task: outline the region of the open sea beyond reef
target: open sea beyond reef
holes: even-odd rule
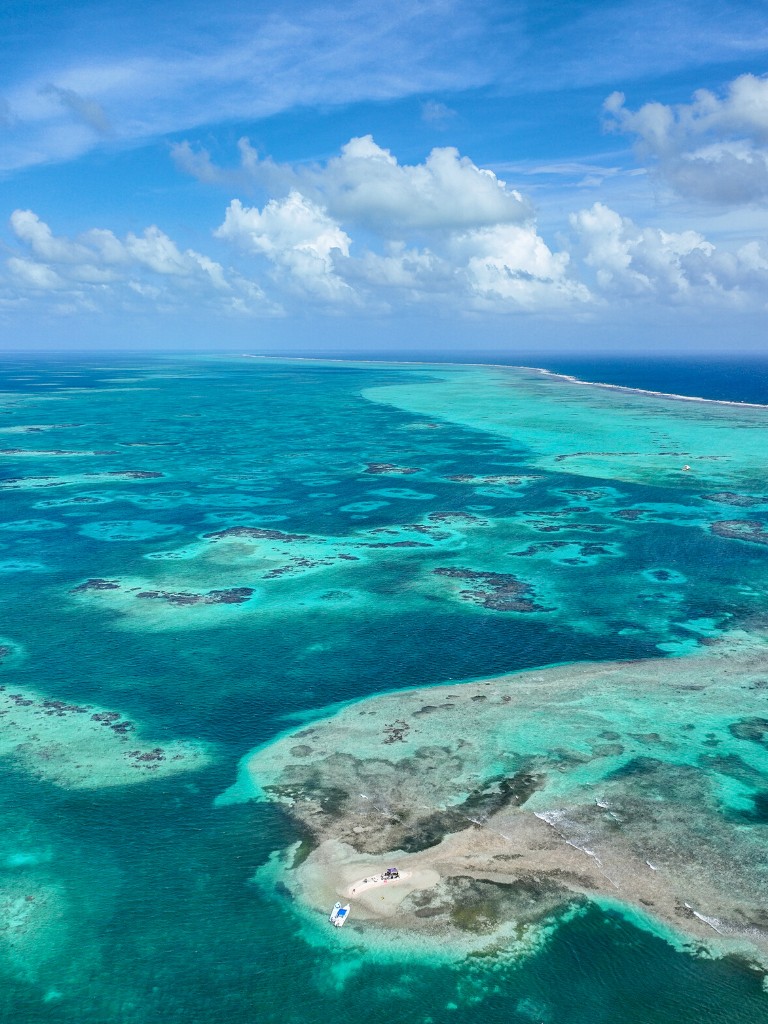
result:
[[[658,658],[660,688],[670,663],[697,656],[726,636],[759,650],[768,636],[768,407],[767,365],[549,361],[549,374],[507,367],[234,358],[5,359],[0,367],[0,699],[0,1019],[17,1024],[243,1024],[275,1022],[553,1024],[751,1024],[768,1020],[766,975],[746,953],[722,955],[670,932],[616,899],[612,910],[587,901],[552,919],[526,954],[452,957],[439,947],[377,942],[375,922],[345,927],[343,937],[305,909],[270,868],[276,854],[305,837],[280,803],[216,800],[235,784],[244,757],[293,728],[389,691],[477,679],[543,666]],[[666,739],[665,702],[658,699],[655,749],[614,771],[625,786],[649,786],[644,768],[683,764],[690,789],[653,798],[711,800],[714,844],[728,829],[746,852],[768,839],[767,714],[740,712],[737,690],[732,707],[713,717],[707,752],[694,760]],[[693,402],[581,384],[553,374],[721,401]],[[768,922],[765,876],[755,878],[756,907]]]

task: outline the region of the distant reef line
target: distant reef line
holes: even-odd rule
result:
[[[342,358],[338,357],[287,356],[241,353],[239,357],[268,361],[373,366],[398,366],[421,367],[431,369],[449,368],[490,369],[505,371],[518,370],[535,373],[548,377],[579,385],[659,398],[681,401],[729,406],[740,408],[768,409],[768,404],[719,399],[639,388],[596,381],[588,381],[574,375],[553,371],[545,368],[516,364],[487,363],[446,361],[436,362],[422,361]]]

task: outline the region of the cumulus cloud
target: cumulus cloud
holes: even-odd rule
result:
[[[499,225],[458,235],[451,243],[452,252],[463,255],[470,292],[475,304],[481,308],[511,305],[526,311],[553,310],[569,304],[588,302],[591,297],[588,289],[580,282],[569,276],[569,256],[566,252],[553,253],[533,226]]]
[[[278,164],[268,158],[261,159],[245,138],[240,141],[240,170],[253,182],[273,193],[297,190],[327,210],[332,217],[358,225],[389,239],[398,239],[410,232],[450,231],[506,223],[520,223],[530,217],[531,209],[518,191],[496,176],[492,170],[479,167],[453,147],[434,148],[422,163],[411,165],[401,164],[390,151],[379,146],[370,134],[352,139],[324,164],[290,166]],[[178,166],[203,180],[227,181],[227,171],[215,168],[206,150],[195,150],[187,143],[182,143],[173,150]]]
[[[70,240],[54,237],[49,226],[41,220],[33,211],[17,209],[11,215],[10,222],[12,230],[18,239],[26,244],[35,256],[45,261],[56,263],[79,263],[89,259],[90,251],[86,246],[71,242]]]
[[[337,216],[346,217],[375,229],[386,237],[399,237],[404,231],[433,230],[441,231],[503,223],[518,223],[530,216],[530,210],[518,191],[510,188],[490,170],[478,167],[452,147],[434,148],[421,165],[400,165],[390,151],[381,147],[369,136],[351,139],[342,149],[340,156],[330,159],[325,167],[309,172],[309,180],[327,198],[328,206]]]
[[[240,144],[240,169],[247,169],[252,180],[292,187],[285,198],[269,200],[261,210],[233,200],[216,235],[255,255],[266,257],[273,265],[275,279],[305,293],[336,302],[353,300],[371,307],[431,303],[444,309],[525,311],[557,308],[590,300],[588,289],[573,277],[567,253],[554,253],[538,233],[528,205],[518,191],[453,148],[436,148],[419,164],[403,165],[369,135],[352,139],[323,165],[282,166],[260,158],[244,139]],[[183,147],[176,156],[209,176],[212,170],[207,156]],[[352,254],[350,234],[360,229],[374,246]]]
[[[391,303],[426,305],[447,312],[521,313],[526,312],[554,313],[569,307],[582,307],[593,299],[590,291],[573,273],[568,253],[551,251],[533,226],[498,225],[469,232],[458,232],[438,241],[434,247],[419,249],[401,244],[390,245],[385,255],[367,252],[351,272],[360,272],[379,296],[386,296]]]
[[[689,104],[666,105],[657,102],[647,103],[634,112],[626,108],[624,94],[615,91],[605,102],[606,125],[611,129],[635,136],[640,157],[652,161],[661,176],[680,194],[720,204],[736,204],[764,200],[768,197],[768,78],[745,73],[729,83],[721,97],[708,90],[698,90]]]
[[[62,289],[65,285],[64,280],[50,267],[28,258],[11,257],[7,262],[7,266],[14,279],[35,291],[48,291]]]
[[[179,244],[156,225],[120,237],[106,228],[93,228],[74,237],[59,236],[31,210],[15,210],[10,220],[17,247],[6,262],[0,305],[50,295],[50,302],[87,309],[150,307],[165,311],[194,308],[245,316],[419,310],[443,316],[514,313],[580,316],[607,307],[674,306],[692,308],[763,309],[768,291],[768,248],[757,241],[730,247],[697,231],[639,225],[601,202],[571,215],[571,239],[545,239],[522,195],[498,176],[449,147],[433,149],[420,163],[403,164],[369,135],[353,139],[322,165],[282,165],[260,157],[244,139],[235,169],[218,168],[207,153],[182,143],[175,158],[201,179],[222,186],[238,181],[261,185],[267,194],[258,204],[232,198],[210,240],[211,255]],[[643,132],[662,151],[680,119],[656,109],[642,113]],[[749,122],[756,146],[760,138],[761,107],[739,100],[741,126]],[[625,117],[622,99],[616,98],[612,108],[617,118]]]
[[[230,203],[224,221],[214,234],[248,251],[266,256],[276,269],[280,278],[296,289],[330,301],[352,299],[354,292],[335,272],[335,256],[348,257],[351,239],[324,210],[295,190],[284,199],[269,201],[262,210],[254,207],[244,207],[237,198]]]
[[[92,229],[75,238],[56,236],[48,225],[31,210],[15,210],[10,217],[11,229],[22,249],[5,261],[5,284],[18,298],[27,293],[67,293],[80,309],[97,310],[99,305],[125,301],[130,294],[164,302],[169,309],[176,302],[194,300],[202,305],[213,305],[221,309],[238,310],[246,304],[253,314],[279,312],[274,303],[268,301],[257,285],[233,271],[227,272],[219,262],[192,249],[183,250],[157,226],[149,226],[140,234],[128,233],[123,240],[107,229]]]
[[[216,235],[255,256],[265,257],[272,264],[274,281],[308,297],[331,303],[352,303],[376,310],[411,304],[426,304],[447,310],[524,311],[560,309],[567,304],[588,302],[589,290],[571,276],[568,253],[552,253],[533,225],[499,224],[466,230],[437,233],[429,246],[420,247],[401,240],[386,242],[383,253],[367,249],[353,256],[349,234],[324,209],[294,190],[284,200],[270,200],[262,210],[243,206],[239,200],[233,200]]]
[[[595,203],[592,207],[571,215],[571,224],[579,241],[584,262],[594,272],[596,290],[607,299],[664,301],[674,304],[718,304],[727,306],[764,308],[768,289],[768,249],[758,242],[750,242],[733,251],[721,250],[697,231],[668,232],[656,227],[641,227],[601,203]]]

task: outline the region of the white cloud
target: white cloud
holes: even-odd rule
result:
[[[16,209],[11,215],[10,220],[11,228],[18,239],[26,244],[34,255],[43,261],[76,264],[88,259],[93,255],[87,246],[74,243],[68,240],[54,237],[49,226],[41,220],[33,211]]]
[[[20,245],[20,251],[5,261],[6,299],[20,299],[32,292],[40,298],[46,291],[65,295],[81,310],[94,311],[107,309],[138,295],[169,310],[179,303],[188,304],[191,298],[200,306],[230,310],[247,307],[255,315],[272,315],[280,311],[273,301],[268,300],[257,284],[234,272],[227,272],[219,262],[192,249],[181,250],[170,237],[153,224],[140,235],[130,233],[122,240],[109,230],[93,229],[73,238],[55,236],[48,225],[31,210],[15,210],[10,217],[11,228]]]
[[[31,259],[12,257],[7,262],[7,266],[13,277],[17,281],[23,286],[30,288],[35,291],[45,291],[56,290],[64,287],[65,282],[52,268]]]
[[[500,225],[463,234],[452,240],[451,250],[466,257],[466,272],[472,296],[480,307],[512,306],[527,311],[557,309],[566,305],[588,302],[591,298],[589,291],[583,284],[568,275],[570,256],[565,252],[553,253],[532,226]]]
[[[601,203],[596,203],[591,208],[571,215],[571,224],[581,244],[584,263],[594,271],[596,288],[606,299],[663,301],[678,305],[765,308],[768,291],[768,250],[759,242],[751,242],[732,251],[720,249],[696,231],[668,232],[656,227],[641,227]]]
[[[228,286],[221,265],[191,249],[182,252],[170,238],[156,226],[149,226],[140,237],[130,232],[123,243],[110,231],[98,228],[86,233],[77,241],[54,236],[49,226],[30,210],[14,210],[10,219],[12,229],[17,238],[28,246],[32,253],[41,261],[66,268],[68,276],[83,280],[111,280],[109,268],[124,267],[134,263],[141,265],[158,274],[182,277],[194,277],[204,273],[216,288],[226,290]]]
[[[380,148],[369,135],[351,140],[341,149],[341,155],[328,161],[325,167],[308,174],[309,181],[326,197],[329,208],[337,215],[372,227],[386,237],[401,237],[404,232],[424,230],[444,230],[522,221],[530,215],[530,210],[516,190],[511,189],[490,170],[480,168],[452,147],[433,149],[421,165],[400,165],[390,151]]]
[[[353,290],[336,274],[335,263],[337,256],[348,257],[351,239],[324,210],[295,190],[284,199],[269,201],[262,210],[244,206],[237,198],[231,202],[226,212],[224,223],[215,232],[216,236],[231,242],[247,251],[265,256],[279,271],[279,278],[298,290],[332,302],[350,300],[354,297]]]
[[[417,304],[456,314],[472,311],[495,313],[558,312],[567,307],[582,306],[592,300],[589,289],[572,274],[569,255],[563,252],[553,253],[533,226],[499,225],[468,232],[457,232],[438,240],[435,247],[421,250],[398,245],[390,246],[386,256],[367,252],[356,269],[365,277],[377,295],[384,296],[391,305]]]
[[[307,187],[313,199],[294,187],[286,198],[269,200],[261,210],[233,200],[216,235],[272,262],[276,282],[323,301],[365,304],[368,309],[416,304],[462,311],[471,309],[521,311],[553,309],[590,300],[589,289],[571,277],[567,253],[553,253],[536,231],[524,199],[491,171],[480,168],[451,148],[434,149],[421,165],[400,165],[394,155],[366,136],[352,140],[323,166],[280,168],[270,161],[258,161],[247,143],[240,146],[243,159],[249,161],[252,172]],[[374,229],[384,238],[384,252],[367,249],[353,257],[346,226]],[[428,245],[413,244],[424,236],[430,240]]]
[[[698,90],[689,104],[667,105],[656,102],[646,104],[634,112],[625,107],[625,95],[617,92],[608,97],[604,105],[608,127],[635,136],[640,156],[652,161],[661,176],[680,194],[720,204],[736,204],[765,200],[768,196],[768,78],[745,73],[729,83],[722,98],[707,90]]]
[[[390,239],[399,239],[412,232],[450,231],[506,223],[519,223],[531,217],[531,209],[518,191],[510,187],[490,170],[479,167],[452,147],[434,148],[422,163],[402,166],[390,151],[379,146],[370,135],[352,139],[342,147],[339,155],[331,158],[323,165],[280,165],[269,159],[260,159],[247,140],[240,140],[241,171],[272,192],[297,190],[323,207],[337,220],[356,224]],[[194,151],[186,142],[175,148],[174,155],[179,166],[204,180],[227,180],[227,172],[216,169],[205,150]]]

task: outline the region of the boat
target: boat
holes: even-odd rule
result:
[[[343,906],[337,902],[334,906],[329,917],[330,923],[337,927],[342,927],[346,922],[350,909],[350,905]]]

